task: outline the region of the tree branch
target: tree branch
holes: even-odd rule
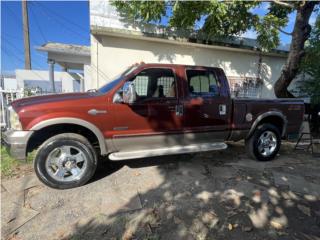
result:
[[[272,2],[276,3],[277,4],[285,7],[292,8],[293,10],[294,6],[293,5],[287,2],[282,1],[278,0],[273,0]]]
[[[292,36],[292,31],[291,33],[287,32],[280,28],[276,27],[275,28],[284,34],[291,36]]]

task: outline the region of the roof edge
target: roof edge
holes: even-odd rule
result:
[[[266,56],[270,56],[287,57],[288,51],[274,49],[269,52],[265,52],[261,51],[258,47],[253,47],[234,43],[230,42],[226,43],[226,42],[210,40],[205,40],[203,37],[197,38],[197,35],[190,35],[190,37],[181,37],[176,34],[173,34],[169,32],[164,32],[160,34],[155,32],[147,32],[125,29],[116,28],[110,27],[90,25],[90,30],[91,34],[96,35],[118,36],[119,37],[131,38],[142,39],[152,41],[168,42],[173,43],[179,44],[190,45],[198,47],[205,47],[210,48],[221,49],[231,51],[249,52],[255,54],[261,54]]]

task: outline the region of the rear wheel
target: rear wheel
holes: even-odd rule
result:
[[[87,139],[80,135],[71,133],[67,133],[65,134],[60,134],[50,138],[41,145],[36,155],[34,163],[35,171],[39,179],[48,186],[53,188],[64,189],[78,187],[88,182],[95,172],[97,165],[97,157],[95,151]]]
[[[255,159],[262,161],[266,161],[271,160],[275,157],[278,152],[280,148],[281,142],[281,137],[280,132],[278,128],[271,124],[263,124],[259,126],[258,126],[250,138],[246,140],[246,146],[247,152],[249,156]]]

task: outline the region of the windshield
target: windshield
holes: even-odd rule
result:
[[[101,93],[106,93],[112,89],[125,77],[135,70],[139,66],[131,66],[119,75],[113,80],[110,82],[109,82],[98,89],[97,91]]]

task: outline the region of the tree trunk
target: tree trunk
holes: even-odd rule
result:
[[[295,97],[286,89],[290,84],[297,74],[299,69],[299,65],[304,54],[304,47],[305,41],[310,37],[311,27],[308,22],[313,10],[315,6],[318,2],[314,1],[307,1],[302,3],[297,9],[297,13],[294,28],[292,34],[292,39],[288,56],[286,63],[283,68],[283,69],[279,78],[275,84],[274,88],[275,94],[278,98],[288,98]]]

